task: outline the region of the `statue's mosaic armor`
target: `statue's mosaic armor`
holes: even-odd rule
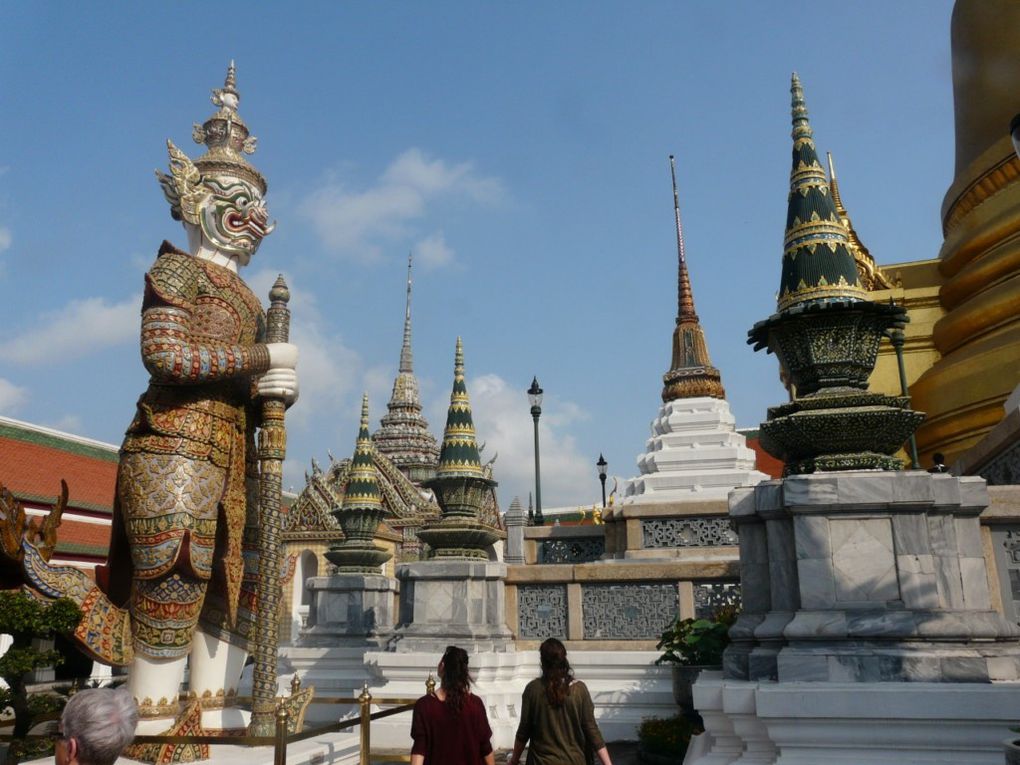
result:
[[[263,307],[242,280],[230,270],[182,252],[165,243],[147,276],[142,315],[141,346],[143,361],[151,376],[121,449],[114,537],[130,544],[130,556],[116,548],[111,554],[111,591],[126,581],[122,567],[127,563],[131,569],[130,609],[135,652],[154,657],[185,656],[199,620],[205,632],[245,644],[250,634],[254,608],[257,465],[254,450],[254,376],[268,369],[270,357],[262,341],[265,327]]]

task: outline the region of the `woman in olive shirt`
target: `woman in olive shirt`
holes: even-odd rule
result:
[[[526,765],[588,765],[590,752],[594,750],[603,765],[612,765],[606,746],[594,718],[594,706],[587,688],[582,682],[573,679],[573,672],[568,662],[564,645],[556,638],[549,638],[540,646],[541,677],[530,682],[524,690],[520,723],[516,733],[514,749],[508,765],[518,765],[522,751],[530,740],[529,752]]]

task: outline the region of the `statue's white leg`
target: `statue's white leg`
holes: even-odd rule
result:
[[[170,658],[152,658],[136,654],[129,668],[126,687],[138,701],[140,705],[140,717],[137,729],[138,734],[152,735],[164,732],[172,725],[177,715],[179,691],[188,657]]]
[[[211,702],[203,702],[203,728],[232,728],[247,727],[247,718],[236,706],[224,704],[222,709],[207,709],[218,704],[218,700],[229,694],[236,694],[240,677],[248,655],[246,650],[207,633],[200,628],[194,634],[191,652],[190,689],[202,701],[208,692]]]

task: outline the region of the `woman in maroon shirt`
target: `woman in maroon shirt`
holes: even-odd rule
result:
[[[441,683],[435,694],[423,696],[416,702],[413,712],[411,731],[413,742],[410,765],[494,765],[494,755],[490,741],[492,733],[481,698],[469,692],[470,678],[468,674],[468,654],[462,649],[450,645],[446,650],[436,669]]]

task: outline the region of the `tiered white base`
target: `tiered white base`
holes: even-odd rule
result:
[[[986,684],[958,683],[785,683],[724,680],[721,673],[703,673],[694,688],[694,702],[704,718],[707,733],[693,741],[684,765],[910,765],[916,764],[963,765],[1000,765],[1004,762],[1003,741],[1010,737],[1020,706],[1020,683]]]
[[[669,717],[677,711],[672,697],[670,668],[653,665],[659,653],[648,651],[571,651],[569,657],[577,678],[585,682],[595,701],[596,718],[606,740],[634,740],[641,719],[652,716]],[[357,696],[366,681],[374,697],[417,698],[424,694],[427,675],[435,672],[441,653],[418,653],[366,652],[362,649],[281,647],[280,692],[286,691],[294,671],[300,676],[303,686],[313,685],[318,696]],[[485,701],[495,747],[511,748],[519,719],[521,695],[526,684],[540,674],[537,651],[470,654],[470,672],[475,682],[472,690]],[[410,749],[410,713],[382,719],[372,725],[372,746],[381,749]],[[356,708],[311,704],[306,719],[312,722],[356,714]]]
[[[756,455],[746,444],[745,437],[735,431],[735,420],[725,400],[706,397],[674,400],[663,404],[651,426],[652,434],[646,443],[646,453],[638,457],[639,476],[628,481],[625,486],[625,502],[672,501],[695,498],[704,499],[725,499],[733,487],[752,486],[769,477],[755,469]]]

